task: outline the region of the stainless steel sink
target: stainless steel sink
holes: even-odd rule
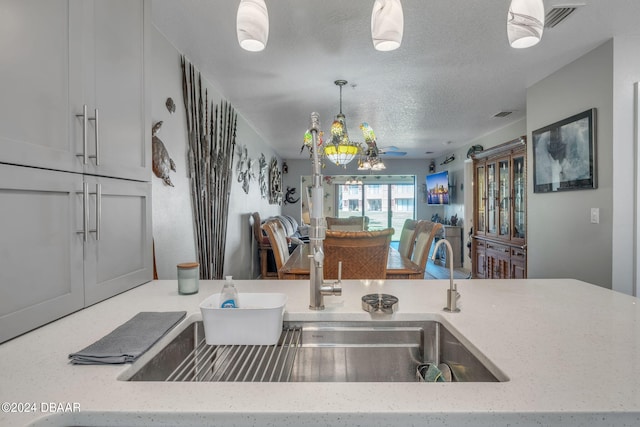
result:
[[[451,368],[453,382],[496,382],[506,379],[496,368],[485,365],[441,323],[433,321],[305,322],[285,322],[279,344],[272,346],[210,346],[205,343],[202,321],[189,324],[179,335],[141,368],[132,367],[135,371],[128,381],[185,381],[328,382],[418,382],[417,367],[424,363],[446,364]]]

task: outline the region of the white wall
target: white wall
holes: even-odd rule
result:
[[[635,205],[638,201],[634,199],[636,188],[631,184],[635,182],[634,172],[636,152],[634,137],[634,100],[633,87],[635,82],[640,81],[640,56],[638,52],[640,48],[640,37],[614,38],[613,50],[613,183],[612,276],[612,289],[632,295],[636,295],[638,285],[634,286],[635,281],[634,272],[635,259],[638,255],[634,253],[634,244],[633,233],[635,220],[634,211]]]
[[[179,51],[154,27],[151,32],[152,36],[151,70],[152,118],[153,123],[162,120],[164,124],[156,135],[163,141],[178,170],[170,174],[174,187],[167,186],[157,176],[152,178],[153,227],[156,261],[159,279],[176,279],[176,264],[196,260],[190,190],[186,161],[187,137],[185,110],[182,95],[182,82]],[[268,200],[262,199],[257,181],[251,182],[249,194],[245,194],[235,177],[235,161],[229,206],[224,273],[240,279],[256,278],[259,273],[257,252],[250,225],[250,214],[256,210],[264,217],[278,214],[281,206],[268,204]],[[275,153],[242,117],[238,114],[236,147],[246,145],[250,158],[256,159],[264,152],[268,162]],[[222,96],[205,80],[210,99],[218,105]],[[175,113],[170,114],[165,105],[166,97],[171,97],[177,106]]]
[[[610,288],[612,279],[613,179],[613,144],[612,140],[613,126],[613,42],[609,41],[532,86],[527,90],[527,132],[529,142],[532,131],[591,108],[597,108],[597,189],[533,194],[533,173],[528,173],[528,276],[532,278],[575,278]],[[590,224],[590,208],[600,208],[600,224]],[[528,170],[533,171],[532,142],[528,146]]]

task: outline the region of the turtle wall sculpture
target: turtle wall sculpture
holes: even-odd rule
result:
[[[158,121],[152,128],[152,168],[155,175],[163,180],[165,184],[173,187],[169,174],[171,170],[175,172],[176,168],[174,161],[170,157],[168,152],[164,144],[156,135],[157,132],[163,124],[163,121]]]

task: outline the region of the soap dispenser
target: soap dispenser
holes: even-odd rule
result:
[[[224,285],[221,291],[220,298],[220,308],[239,308],[238,293],[234,283],[233,284],[232,276],[226,276]]]

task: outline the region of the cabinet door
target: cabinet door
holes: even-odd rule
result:
[[[486,262],[487,264],[486,256],[485,241],[473,239],[473,250],[473,277],[476,278],[482,279],[486,278]]]
[[[0,265],[0,342],[4,341],[82,308],[84,304],[82,258],[83,242],[78,230],[82,229],[82,177],[76,174],[57,172],[33,168],[0,164]]]
[[[145,13],[144,1],[139,0],[95,0],[84,5],[85,35],[83,50],[86,90],[83,104],[88,104],[88,114],[92,119],[86,136],[88,155],[98,157],[90,159],[84,169],[84,173],[148,181],[151,177],[151,163],[150,125],[145,107]]]
[[[487,278],[496,279],[502,279],[509,278],[510,266],[510,251],[508,247],[492,243],[487,243],[486,246],[487,268],[487,273],[486,271]]]
[[[524,279],[527,277],[526,268],[526,250],[518,248],[511,248],[510,267],[510,278],[515,279]]]
[[[518,154],[514,154],[512,163],[513,175],[513,226],[511,230],[511,239],[523,243],[526,241],[526,159],[526,153],[523,152]]]
[[[498,176],[498,209],[498,237],[509,240],[511,232],[511,166],[510,157],[497,160],[498,170],[497,174]]]
[[[149,281],[153,279],[152,256],[151,203],[151,184],[147,182],[138,182],[125,180],[85,176],[85,182],[89,184],[91,202],[89,211],[90,229],[98,231],[91,234],[89,240],[85,245],[85,300],[87,306]]]
[[[484,162],[476,164],[475,171],[475,178],[476,190],[474,199],[476,219],[474,225],[476,229],[475,232],[476,235],[486,235],[487,223],[486,210],[487,206],[486,183],[486,173],[485,171],[486,167]]]
[[[76,156],[77,149],[70,129],[77,123],[71,107],[81,101],[80,78],[80,30],[76,24],[79,20],[77,3],[64,0],[5,0],[0,3],[0,16],[2,20],[2,54],[0,58],[0,91],[3,100],[0,104],[0,162],[34,166],[52,169],[81,172],[82,164]]]
[[[495,161],[491,161],[486,163],[487,185],[487,206],[486,210],[487,222],[487,229],[486,231],[487,235],[497,236],[498,228],[497,214],[498,196],[498,182],[497,170]]]

